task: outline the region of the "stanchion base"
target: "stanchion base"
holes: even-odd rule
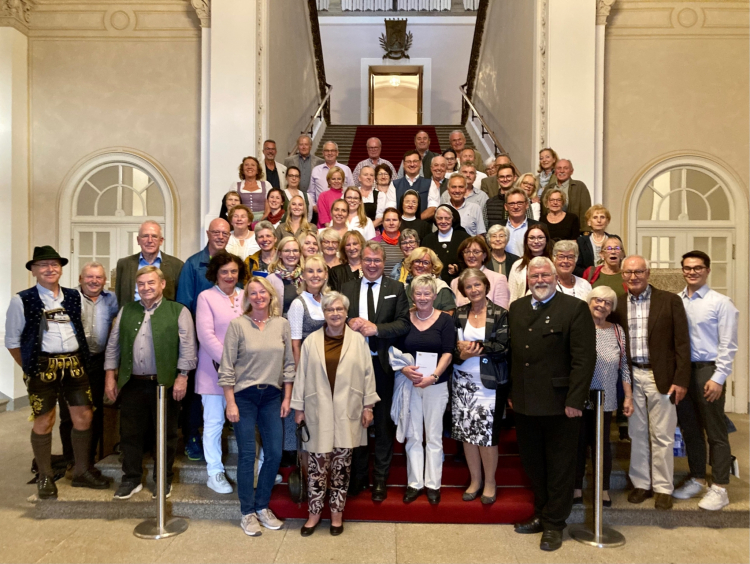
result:
[[[602,533],[598,543],[595,539],[594,532],[583,525],[577,525],[569,527],[569,533],[570,537],[584,544],[601,548],[613,548],[625,545],[625,537],[617,531],[608,527],[602,527]]]
[[[157,519],[149,519],[140,523],[134,530],[134,535],[139,538],[157,540],[179,535],[188,529],[188,523],[185,519],[177,518],[173,518],[166,521],[164,529],[160,529]]]

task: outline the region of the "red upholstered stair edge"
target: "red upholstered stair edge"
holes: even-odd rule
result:
[[[403,158],[405,152],[414,148],[414,137],[418,131],[423,130],[427,132],[431,140],[430,150],[436,153],[441,153],[437,132],[433,126],[407,125],[408,126],[370,125],[366,126],[358,126],[355,135],[347,164],[353,171],[357,164],[368,157],[366,146],[367,139],[374,137],[380,138],[382,145],[381,158],[390,161],[397,170]]]
[[[388,480],[388,498],[382,503],[373,502],[369,490],[346,500],[345,520],[435,523],[471,523],[482,524],[519,522],[528,518],[533,514],[533,496],[519,458],[514,429],[501,431],[499,443],[499,456],[496,480],[498,486],[496,502],[489,506],[482,505],[479,498],[471,502],[463,502],[462,495],[469,483],[470,477],[465,461],[456,460],[457,443],[451,439],[443,439],[445,456],[443,467],[441,502],[436,506],[431,506],[424,495],[411,504],[404,504],[402,499],[406,488],[407,479],[406,458],[403,444],[395,442],[393,459]],[[287,481],[293,467],[279,469],[283,479],[283,483],[274,487],[270,504],[274,512],[281,518],[307,518],[307,503],[299,505],[293,503],[289,495]],[[327,506],[322,517],[329,518],[330,513]]]

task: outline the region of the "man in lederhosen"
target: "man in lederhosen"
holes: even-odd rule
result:
[[[33,420],[31,444],[39,471],[37,486],[39,499],[56,499],[58,491],[54,481],[51,460],[52,431],[55,423],[55,409],[58,397],[68,405],[72,422],[71,441],[75,459],[72,486],[107,490],[109,482],[89,469],[89,453],[91,440],[92,400],[89,383],[85,368],[89,353],[81,318],[81,300],[77,290],[59,286],[62,268],[69,262],[49,246],[35,247],[33,259],[25,264],[37,280],[36,286],[21,292],[13,297],[7,312],[5,344],[14,359],[23,369]]]

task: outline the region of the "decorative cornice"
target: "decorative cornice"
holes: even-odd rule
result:
[[[612,7],[616,0],[597,0],[596,23],[598,25],[606,25],[608,17],[612,8]]]
[[[200,21],[201,27],[206,28],[211,28],[211,0],[191,0],[191,4],[195,11]]]
[[[690,37],[707,39],[748,38],[750,13],[747,2],[721,2],[706,0],[675,2],[656,1],[650,2],[619,0],[612,11],[607,27],[607,38],[634,38],[638,37],[659,38],[685,38]]]
[[[28,28],[30,20],[30,14],[34,4],[34,0],[0,0],[0,27],[13,27],[26,34],[28,33]]]

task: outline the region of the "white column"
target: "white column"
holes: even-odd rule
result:
[[[0,246],[0,263],[4,265],[0,272],[0,335],[4,338],[5,316],[11,297],[17,292],[30,286],[30,276],[24,265],[30,259],[29,236],[29,166],[28,37],[14,27],[0,27],[0,239],[6,243]],[[4,349],[0,354],[0,392],[13,400],[26,395],[21,372]]]
[[[591,192],[595,182],[595,162],[596,140],[595,118],[596,112],[596,63],[595,58],[596,36],[596,3],[589,0],[567,0],[563,2],[550,1],[548,5],[547,78],[547,117],[548,145],[557,151],[560,157],[570,159],[574,166],[574,178],[585,182]]]
[[[605,35],[607,18],[615,0],[598,0],[596,16],[596,43],[595,117],[595,170],[592,202],[597,203],[603,203],[603,169],[604,149],[603,145],[604,135],[604,116],[605,50]]]
[[[202,144],[208,145],[208,200],[204,222],[204,229],[210,219],[217,216],[220,209],[221,199],[233,181],[238,181],[238,168],[244,156],[259,154],[256,144],[258,67],[256,61],[258,48],[257,33],[258,3],[254,0],[225,0],[211,4],[211,15],[210,48],[203,54],[208,57],[209,83],[204,94],[204,106],[208,106],[208,138],[202,138]],[[209,98],[206,105],[205,96]]]
[[[212,203],[211,199],[210,180],[210,79],[211,63],[210,59],[211,53],[211,28],[203,26],[202,30],[201,69],[201,164],[200,171],[201,217],[204,218],[201,230],[201,246],[207,243],[206,229],[212,218],[211,213]]]

